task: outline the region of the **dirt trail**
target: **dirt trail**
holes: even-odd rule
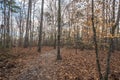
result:
[[[56,80],[56,76],[53,75],[57,73],[54,72],[56,72],[53,66],[55,66],[54,63],[56,60],[56,52],[57,51],[53,50],[52,51],[44,53],[45,54],[40,54],[40,55],[36,57],[38,58],[33,59],[35,60],[29,61],[30,62],[26,64],[26,68],[24,68],[21,72],[23,73],[21,73],[15,77],[14,75],[14,77],[12,76],[8,79],[11,80]]]

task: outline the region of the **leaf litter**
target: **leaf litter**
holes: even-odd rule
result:
[[[29,49],[25,49],[21,48],[15,49],[10,52],[11,54],[16,56],[15,59],[13,59],[7,60],[6,64],[0,68],[1,73],[0,74],[0,80],[98,80],[98,74],[96,66],[95,54],[94,51],[87,50],[81,51],[79,49],[77,54],[76,54],[74,49],[69,49],[63,48],[61,51],[62,59],[61,61],[57,61],[56,58],[56,50],[53,49],[49,47],[44,47],[42,53],[38,53],[36,48]],[[109,76],[109,80],[120,80],[120,52],[114,52],[116,53],[112,54],[111,65],[111,72]],[[105,64],[105,62],[107,54],[106,53],[108,52],[102,52],[101,50],[99,57],[100,55],[100,63],[102,68],[102,72],[104,75],[105,71],[106,62]],[[8,67],[5,66],[7,65]]]

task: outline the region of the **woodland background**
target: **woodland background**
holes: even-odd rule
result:
[[[120,22],[120,0],[44,0],[0,0],[0,80],[17,80],[15,79],[22,80],[120,80]],[[26,75],[29,73],[33,73],[34,71],[39,74]]]

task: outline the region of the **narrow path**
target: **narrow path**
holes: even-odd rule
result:
[[[56,80],[56,76],[54,76],[56,73],[55,74],[56,70],[54,67],[55,67],[54,63],[56,60],[56,52],[57,51],[53,50],[52,51],[44,53],[45,54],[39,54],[41,55],[37,56],[37,58],[31,61],[30,61],[26,64],[26,68],[22,70],[20,74],[15,77],[17,78],[14,77],[13,79],[11,76],[10,80]]]

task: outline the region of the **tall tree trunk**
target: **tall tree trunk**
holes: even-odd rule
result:
[[[105,35],[105,0],[101,1],[103,2],[102,11],[102,33],[101,37]],[[104,38],[100,40],[102,41],[101,42],[103,43],[104,42]],[[103,45],[103,47],[104,47],[104,46]]]
[[[4,48],[6,48],[6,0],[4,0],[4,12],[3,10],[4,14]]]
[[[27,48],[29,45],[29,24],[30,12],[31,0],[29,0],[28,8],[28,12],[27,15],[28,13],[27,17],[26,28],[25,39],[24,44],[24,48]]]
[[[7,42],[6,47],[9,48],[10,46],[10,17],[11,7],[11,3],[9,3],[8,5],[8,9],[7,22],[7,39],[6,44]],[[11,2],[11,0],[9,1]]]
[[[105,0],[105,6],[106,4],[105,9],[105,13],[106,11],[105,18],[105,29],[106,27],[105,31],[105,35],[108,36],[108,32],[107,34],[108,30],[107,28],[108,22],[108,15],[109,11],[108,7],[107,3],[108,5],[108,0]],[[107,44],[109,39],[107,38],[106,38],[105,41]]]
[[[113,23],[116,23],[112,26],[112,30],[111,33],[114,38],[116,27],[119,26],[120,16],[120,0],[119,1],[119,3],[117,16],[116,21],[115,20],[115,19],[113,19]],[[114,39],[112,39],[112,52],[114,52]],[[113,7],[114,12],[114,16],[115,15],[115,11]],[[115,3],[114,6],[115,8]],[[115,16],[113,17],[115,18]]]
[[[30,50],[32,46],[32,28],[31,24],[32,24],[31,18],[32,8],[32,0],[31,0],[30,7],[30,13],[29,11],[30,17],[29,23],[30,31],[30,44],[29,42],[30,46]]]
[[[10,43],[11,49],[12,47],[13,43],[12,45],[13,35],[12,37],[13,29],[12,18],[12,11],[11,14],[11,20],[10,18],[11,22],[11,27],[10,25],[11,29],[11,34]],[[11,6],[12,6],[12,5],[11,4]]]
[[[54,16],[55,17],[54,24],[54,49],[56,49],[56,44],[57,46],[56,41],[57,43],[57,38],[56,35],[57,37],[56,33],[57,35],[56,28],[56,22],[57,24],[56,18],[58,17]],[[55,9],[56,11],[57,10],[56,1],[57,0],[55,0],[54,5]],[[55,16],[57,14],[55,10],[55,14],[54,12]]]
[[[41,52],[42,44],[42,32],[43,22],[43,18],[44,6],[44,0],[42,0],[41,9],[41,17],[40,26],[39,30],[40,28],[39,32],[39,36],[38,47],[38,52]]]
[[[62,60],[62,58],[60,54],[60,41],[61,29],[61,0],[59,0],[58,3],[58,40],[57,53],[57,60]]]
[[[107,62],[106,69],[105,80],[108,80],[108,76],[110,71],[110,61],[113,50],[114,52],[113,47],[114,47],[113,44],[113,38],[110,38],[110,46],[107,58]],[[119,16],[120,12],[120,0],[119,0],[119,4],[117,16],[117,19],[114,26],[113,25],[111,33],[114,38],[114,36],[116,27],[119,25],[120,14]],[[114,2],[114,6],[115,8],[115,4]],[[113,18],[115,17],[114,15]],[[115,0],[113,0],[113,1],[114,1]],[[115,14],[115,13],[114,12],[114,14]]]
[[[35,9],[35,3],[34,1],[33,10],[33,25],[32,29],[33,27],[32,34],[32,41],[31,39],[32,43],[32,47],[34,44],[34,36],[33,38],[34,30],[34,23],[35,11],[34,13]]]
[[[0,27],[0,36],[1,34],[0,41],[0,47],[3,46],[2,43],[3,40],[2,40],[3,28],[2,29],[3,25],[3,15],[1,15],[1,20],[2,18],[1,22],[2,20]],[[0,8],[2,8],[2,4],[1,3]]]
[[[103,18],[102,23],[103,21],[102,25],[103,23],[102,28],[102,32],[104,32],[105,27],[104,29],[105,25],[105,0],[103,0],[103,4],[102,11],[102,20]]]
[[[22,44],[22,12],[20,10],[20,18],[19,16],[20,20],[20,24],[18,21],[19,25],[18,24],[19,28],[19,33],[20,31],[19,35],[20,35],[19,41],[19,45],[21,48]]]
[[[92,0],[92,22],[93,34],[94,43],[95,47],[96,59],[97,69],[98,67],[99,79],[102,80],[103,79],[102,75],[101,70],[99,59],[98,52],[98,46],[96,36],[96,29],[94,25],[94,0]]]
[[[113,0],[112,11],[113,12],[112,15],[112,22],[115,23],[115,0]],[[113,53],[115,49],[114,43],[114,39],[111,39],[111,47]],[[113,35],[111,36],[114,36],[114,32],[112,28],[110,33]]]
[[[21,40],[22,44],[21,44],[23,48],[24,44],[24,40],[23,36],[25,23],[24,21],[24,17],[21,25]],[[24,1],[22,5],[22,9],[23,9],[22,15],[24,15],[24,13],[25,13],[25,17],[26,19],[26,14],[24,11],[25,7],[25,0]]]

